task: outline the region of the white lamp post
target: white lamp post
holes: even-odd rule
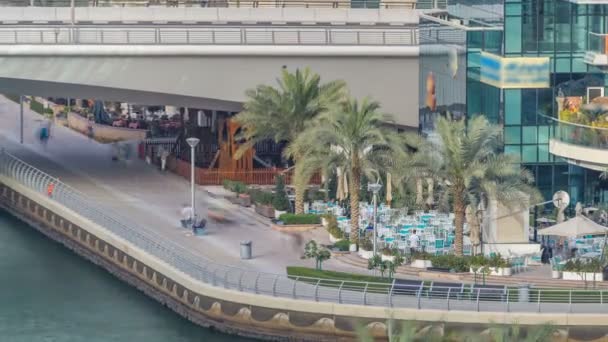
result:
[[[192,226],[194,227],[196,215],[195,204],[195,148],[198,144],[200,140],[194,137],[186,138],[187,143],[191,148],[191,201],[191,210],[192,214],[191,221]]]
[[[377,199],[377,195],[382,186],[382,185],[378,183],[374,183],[372,184],[368,184],[368,191],[371,191],[373,194],[373,207],[374,205],[373,212],[373,254],[376,255],[377,253]]]

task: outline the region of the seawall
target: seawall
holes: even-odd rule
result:
[[[400,326],[399,321],[416,321],[421,325],[440,330],[461,329],[483,330],[488,323],[519,323],[525,325],[543,324],[549,322],[558,326],[584,326],[586,331],[601,330],[606,324],[604,314],[570,314],[561,312],[552,314],[491,312],[471,312],[435,310],[417,310],[413,308],[390,308],[301,300],[242,292],[223,288],[198,281],[93,222],[47,197],[3,176],[0,176],[0,206],[37,229],[50,238],[61,243],[83,257],[98,265],[122,280],[137,288],[182,316],[202,326],[211,327],[227,333],[278,341],[345,341],[354,339],[356,328],[364,325],[379,340],[386,339],[387,320],[395,320],[395,326]]]

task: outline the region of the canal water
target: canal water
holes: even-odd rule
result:
[[[84,260],[61,245],[53,241],[0,209],[0,341],[21,342],[45,341],[52,342],[188,342],[253,341],[217,333],[192,324],[135,289],[123,283],[100,268]]]

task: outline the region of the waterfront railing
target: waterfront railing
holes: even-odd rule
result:
[[[259,272],[221,264],[196,254],[152,230],[101,206],[79,191],[3,150],[0,153],[0,174],[46,197],[48,184],[54,183],[52,200],[113,233],[154,257],[189,276],[203,283],[236,291],[299,300],[386,307],[401,307],[419,309],[476,311],[487,312],[608,313],[608,305],[603,305],[608,296],[608,290],[592,289],[573,289],[501,288],[454,284],[454,286],[435,286],[425,282],[415,282],[397,279],[385,282],[363,282],[303,277],[291,277],[284,275]]]

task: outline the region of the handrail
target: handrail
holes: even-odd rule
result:
[[[608,149],[608,128],[602,127],[597,127],[576,123],[566,121],[544,115],[539,113],[539,115],[553,121],[555,127],[554,138],[565,143],[582,146],[600,149]]]
[[[445,7],[444,2],[433,0],[424,1],[408,0],[296,0],[88,0],[84,1],[80,0],[75,0],[75,6],[80,7],[199,7],[222,8],[282,8],[291,7],[314,8],[393,8],[420,9],[429,9],[441,7]],[[37,1],[23,0],[5,0],[0,3],[0,7],[4,6],[17,7],[43,7],[36,4],[40,3],[45,7],[71,7],[71,0],[54,0],[41,2]]]
[[[167,264],[201,282],[215,286],[243,292],[300,300],[365,305],[387,307],[401,307],[451,310],[453,306],[460,310],[481,311],[496,310],[496,303],[506,303],[509,308],[510,297],[497,293],[496,289],[479,287],[465,287],[433,286],[424,288],[428,296],[422,296],[423,284],[401,284],[397,281],[389,282],[365,282],[283,275],[251,271],[228,265],[223,265],[196,254],[172,241],[161,236],[153,230],[133,222],[94,203],[84,194],[3,150],[0,153],[0,174],[15,181],[46,197],[46,188],[51,181],[55,186],[52,200],[117,235]],[[608,313],[608,307],[603,304],[602,292],[597,290],[582,290],[546,289],[540,290],[530,289],[536,292],[537,298],[530,297],[529,302],[519,302],[511,307],[527,311],[535,309],[548,312],[566,312],[570,307],[574,313],[588,312],[599,313]],[[462,295],[454,296],[450,295],[458,288]],[[518,301],[523,297],[517,296]]]
[[[415,46],[418,42],[418,33],[416,28],[343,28],[321,27],[317,28],[285,27],[200,27],[186,28],[182,27],[122,26],[82,26],[74,27],[67,25],[57,25],[42,27],[22,26],[0,27],[0,45],[13,45],[17,44],[38,45],[166,45],[170,46],[179,45],[307,45],[358,46]]]

